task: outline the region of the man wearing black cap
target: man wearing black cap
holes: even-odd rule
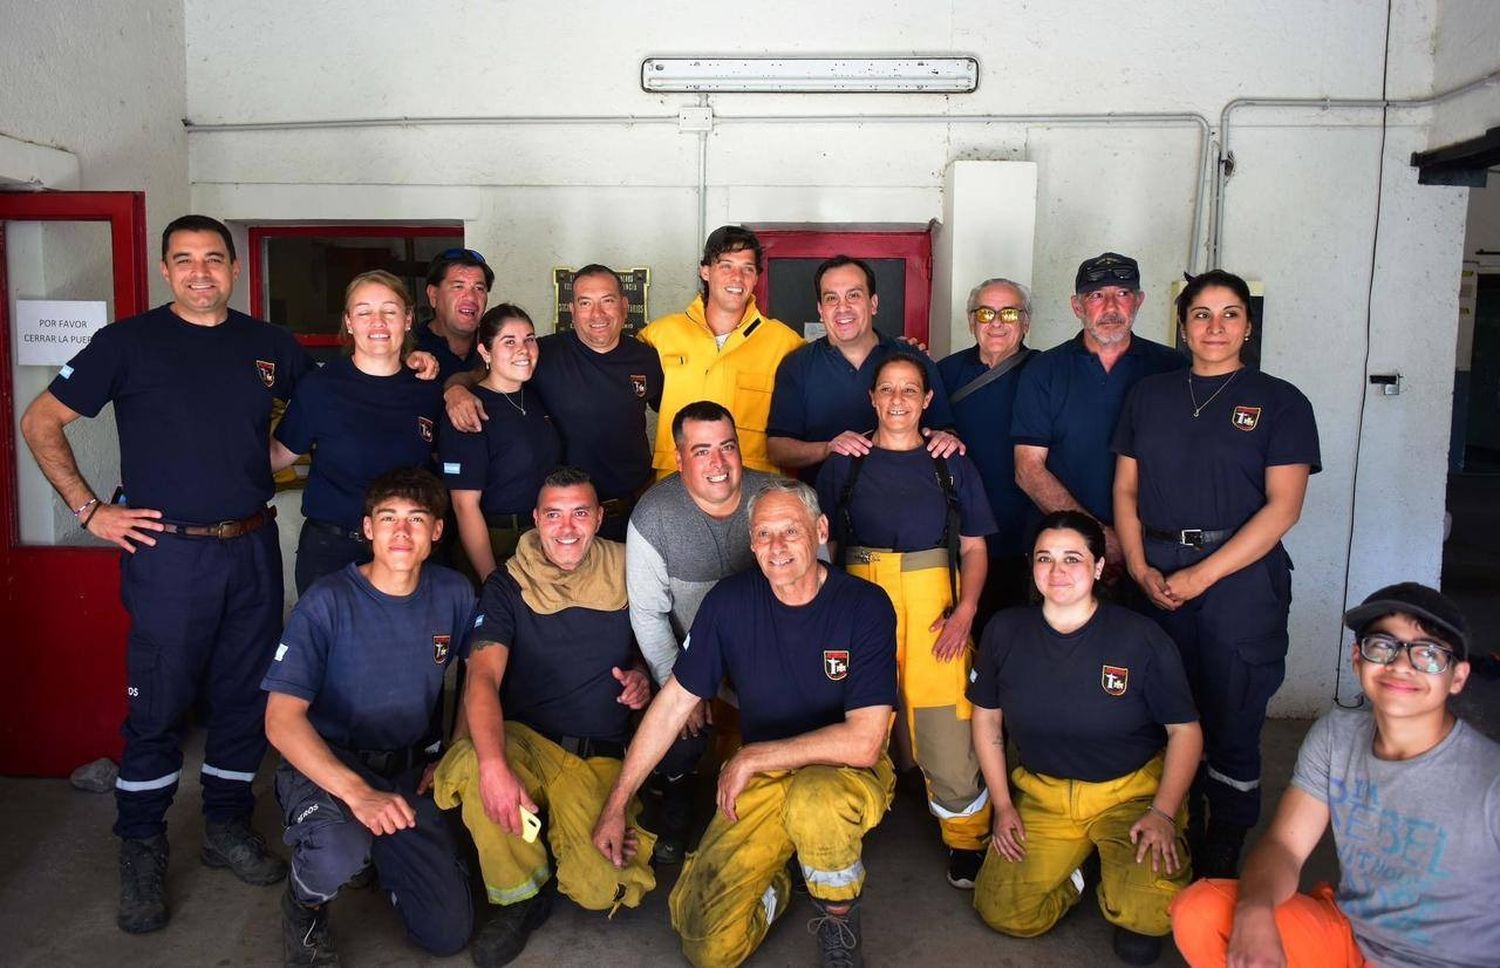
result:
[[[1500,917],[1494,903],[1500,892],[1500,747],[1450,712],[1446,699],[1461,692],[1469,675],[1470,634],[1464,617],[1450,600],[1431,588],[1409,582],[1385,587],[1345,614],[1345,624],[1356,634],[1351,659],[1369,708],[1331,710],[1312,727],[1303,743],[1291,783],[1266,834],[1248,856],[1241,880],[1202,880],[1178,896],[1171,912],[1176,943],[1189,964],[1314,964],[1491,965],[1500,949]],[[1322,884],[1309,895],[1296,893],[1303,865],[1331,823],[1341,871],[1337,890]]]
[[[1109,444],[1128,391],[1144,376],[1184,368],[1187,358],[1175,350],[1132,333],[1133,322],[1145,298],[1136,260],[1108,251],[1079,265],[1071,307],[1083,326],[1078,336],[1032,359],[1021,374],[1012,417],[1016,481],[1043,513],[1069,509],[1084,509],[1106,526],[1106,556],[1112,570],[1121,564],[1123,554],[1113,528],[1112,495],[1115,459]]]

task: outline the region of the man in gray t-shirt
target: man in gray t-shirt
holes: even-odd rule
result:
[[[1352,660],[1370,710],[1333,710],[1316,722],[1304,740],[1292,780],[1269,830],[1248,856],[1240,882],[1202,880],[1178,897],[1172,910],[1175,940],[1189,963],[1292,965],[1481,966],[1500,962],[1500,746],[1452,715],[1445,701],[1462,690],[1469,673],[1467,624],[1453,603],[1435,590],[1407,582],[1379,590],[1344,616],[1356,636]],[[1322,885],[1309,896],[1295,893],[1304,861],[1331,825],[1341,868],[1336,892]]]
[[[630,619],[638,644],[659,687],[665,684],[703,598],[719,580],[753,565],[747,515],[748,496],[759,490],[773,475],[743,468],[734,419],[727,409],[710,401],[697,401],[678,410],[672,427],[678,473],[663,480],[642,496],[631,516],[625,540]],[[706,750],[712,723],[709,702],[702,702],[657,769],[648,788],[648,806],[655,807],[658,838],[654,859],[665,864],[679,861],[685,850],[693,769]]]

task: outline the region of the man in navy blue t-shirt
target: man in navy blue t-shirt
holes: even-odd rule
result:
[[[121,838],[119,927],[132,934],[158,930],[168,921],[164,884],[168,855],[164,816],[179,783],[186,713],[200,703],[207,711],[202,783],[205,864],[229,868],[247,884],[271,884],[285,876],[286,866],[248,826],[254,802],[251,785],[267,745],[262,727],[265,696],[257,687],[281,630],[283,584],[269,459],[269,428],[273,399],[285,400],[312,362],[288,331],[228,309],[239,267],[228,227],[209,217],[191,214],[172,221],[163,232],[161,271],[173,294],[173,302],[102,328],[29,406],[21,428],[42,471],[89,534],[123,547],[122,596],[132,621],[127,643],[127,710],[124,751],[116,784],[116,834]],[[79,470],[63,427],[80,416],[94,416],[113,401],[120,446],[122,489],[112,501],[101,502]]]
[[[426,279],[426,294],[435,314],[431,320],[413,329],[416,348],[432,354],[438,361],[438,380],[442,382],[459,373],[466,372],[480,365],[477,347],[477,330],[496,276],[482,255],[474,249],[452,248],[439,253],[430,263]]]
[[[472,930],[473,910],[465,865],[430,792],[441,732],[443,678],[469,625],[475,602],[470,584],[455,571],[425,562],[441,534],[448,495],[430,471],[406,466],[377,477],[367,492],[362,528],[373,553],[371,562],[350,565],[315,582],[297,602],[261,687],[270,693],[264,722],[267,736],[285,758],[274,781],[293,852],[292,873],[282,904],[285,962],[289,965],[327,964],[335,957],[326,904],[369,862],[415,944],[440,957],[462,950]]]
[[[722,766],[718,787],[718,812],[681,873],[668,905],[686,957],[696,965],[738,965],[756,949],[772,921],[786,910],[791,883],[785,864],[795,851],[810,894],[821,912],[813,922],[824,963],[858,963],[861,958],[858,901],[863,883],[862,840],[889,808],[895,778],[885,749],[896,697],[895,613],[882,589],[817,561],[817,547],[828,539],[828,525],[812,487],[779,477],[749,499],[751,545],[759,567],[722,580],[705,596],[668,681],[646,714],[594,830],[594,845],[619,868],[635,854],[625,808],[700,702],[715,696],[726,678],[739,696],[744,746]]]
[[[1066,509],[1083,509],[1105,525],[1107,580],[1122,566],[1124,556],[1113,528],[1113,487],[1115,459],[1109,445],[1128,391],[1143,377],[1187,366],[1184,354],[1133,333],[1133,323],[1145,297],[1137,261],[1108,251],[1079,265],[1071,307],[1083,326],[1078,336],[1043,353],[1027,363],[1017,386],[1012,419],[1016,481],[1043,514]]]

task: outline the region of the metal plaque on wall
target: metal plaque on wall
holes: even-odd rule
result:
[[[633,334],[643,328],[650,319],[648,304],[650,281],[650,269],[646,267],[637,267],[627,270],[615,270],[622,282],[628,303],[628,312],[624,327],[625,332]],[[553,271],[555,295],[555,332],[572,326],[572,314],[571,307],[573,280],[575,269],[571,267],[555,267]]]

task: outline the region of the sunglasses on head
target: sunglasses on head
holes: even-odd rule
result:
[[[484,257],[477,251],[466,248],[449,248],[439,253],[437,258],[443,260],[455,260],[468,259],[480,265],[486,265]]]
[[[1455,659],[1455,653],[1450,649],[1430,640],[1405,641],[1384,633],[1371,633],[1359,638],[1359,654],[1366,660],[1382,666],[1392,664],[1403,650],[1407,653],[1409,663],[1415,670],[1432,675],[1438,674],[1448,669]]]
[[[1095,267],[1084,272],[1085,279],[1089,282],[1098,282],[1110,278],[1123,281],[1134,281],[1137,277],[1137,270],[1128,266],[1115,264]]]
[[[979,324],[986,325],[997,319],[1004,323],[1013,325],[1018,323],[1025,317],[1025,311],[1015,307],[1006,307],[998,309],[987,306],[979,306],[969,311]]]

